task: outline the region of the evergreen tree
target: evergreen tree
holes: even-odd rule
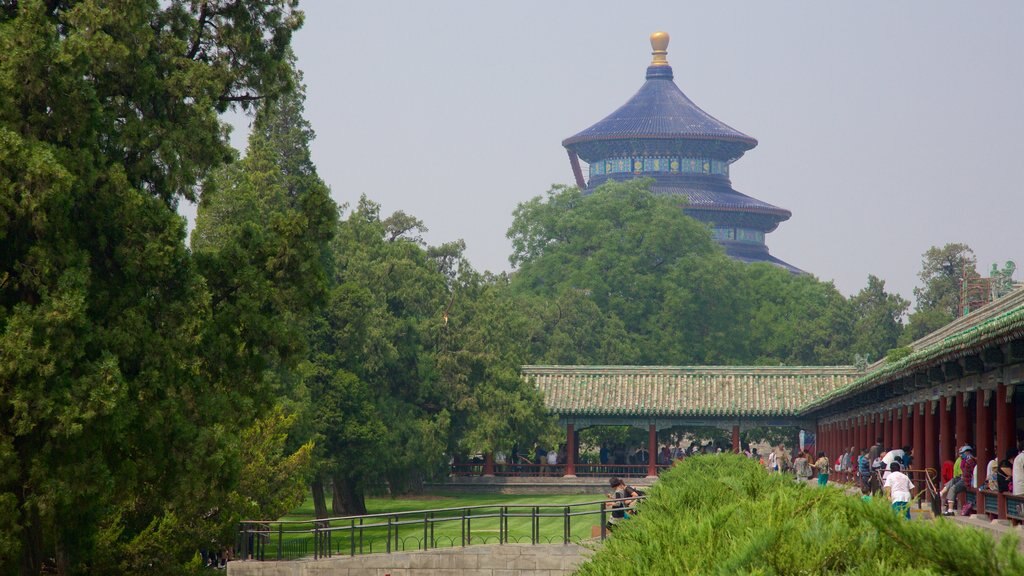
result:
[[[667,365],[698,364],[809,364],[850,362],[849,346],[852,321],[849,304],[831,283],[823,283],[808,275],[795,276],[780,268],[764,264],[745,264],[729,259],[713,241],[708,226],[685,215],[677,198],[652,195],[647,180],[607,183],[584,197],[576,188],[554,187],[545,199],[536,198],[517,207],[508,235],[514,247],[510,261],[518,268],[510,282],[516,294],[527,302],[538,299],[538,314],[546,326],[532,349],[533,357],[548,362],[584,364],[607,363]]]
[[[265,99],[288,88],[286,49],[302,18],[291,0],[237,2],[25,1],[0,3],[0,245],[0,505],[0,571],[39,574],[46,567],[64,573],[180,573],[200,545],[192,520],[219,507],[236,479],[237,444],[231,438],[244,419],[265,411],[260,394],[253,394],[245,382],[209,378],[207,323],[214,320],[216,304],[184,245],[184,221],[174,211],[179,198],[194,199],[197,183],[232,156],[218,112]]]
[[[887,352],[897,346],[903,331],[902,318],[911,304],[899,295],[885,292],[885,281],[869,274],[867,286],[850,299],[854,315],[853,338],[853,353],[863,355],[870,361],[875,361],[885,356]]]

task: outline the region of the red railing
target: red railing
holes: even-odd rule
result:
[[[649,468],[647,464],[630,464],[624,465],[602,464],[575,464],[575,475],[579,477],[607,477],[616,476],[627,478],[647,477]],[[501,477],[562,477],[566,475],[567,464],[550,465],[529,463],[513,464],[494,464],[494,475]],[[484,475],[484,463],[463,463],[451,465],[451,476],[455,477],[478,476]],[[657,465],[655,468],[658,473],[671,467],[670,465]]]

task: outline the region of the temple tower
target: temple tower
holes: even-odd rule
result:
[[[607,181],[637,178],[653,178],[651,191],[657,194],[685,196],[685,213],[711,226],[714,238],[732,258],[746,262],[768,262],[798,274],[800,270],[770,255],[764,236],[792,215],[789,211],[742,194],[733,189],[729,177],[730,165],[757,145],[757,141],[717,120],[695,105],[674,83],[672,69],[667,60],[668,33],[656,32],[650,36],[654,58],[646,72],[646,80],[637,93],[618,109],[594,125],[562,141],[569,155],[577,184],[585,194]],[[589,176],[585,182],[579,159],[589,164]]]

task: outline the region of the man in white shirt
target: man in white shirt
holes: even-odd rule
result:
[[[898,515],[902,515],[908,520],[910,519],[909,504],[911,497],[911,490],[915,487],[908,476],[901,472],[901,467],[899,462],[893,461],[889,467],[889,474],[885,481],[883,488],[888,495],[892,503],[892,508]]]
[[[558,452],[553,449],[547,452],[546,461],[548,466],[548,470],[554,475],[558,475],[558,470],[557,466],[559,462],[558,456]]]
[[[902,463],[904,458],[905,454],[904,450],[900,449],[894,449],[888,451],[882,458],[883,463],[886,465],[886,470],[890,466],[893,461],[897,461]]]

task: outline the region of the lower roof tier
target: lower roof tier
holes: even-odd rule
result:
[[[686,209],[687,213],[703,221],[719,225],[740,226],[760,229],[767,233],[773,231],[781,222],[789,219],[792,215],[790,211],[745,195],[733,189],[728,178],[721,176],[705,175],[664,174],[656,175],[609,174],[590,178],[586,190],[591,190],[611,180],[626,181],[640,177],[649,178],[653,181],[650,187],[652,193],[660,195],[678,195],[686,198]]]
[[[729,257],[747,263],[765,263],[780,267],[788,271],[793,274],[805,274],[804,271],[791,265],[786,262],[771,255],[767,247],[762,244],[761,246],[745,243],[722,241],[717,241],[723,247]]]

